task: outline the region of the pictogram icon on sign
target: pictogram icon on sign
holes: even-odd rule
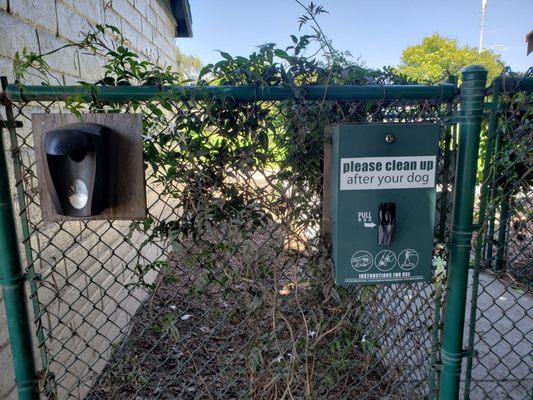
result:
[[[385,272],[391,270],[394,266],[396,263],[396,255],[390,250],[382,250],[376,255],[375,260],[375,264],[378,269]]]
[[[408,271],[413,269],[418,265],[419,261],[419,256],[417,252],[415,250],[411,249],[404,249],[399,255],[398,260],[398,264],[403,270],[407,270]]]
[[[373,259],[372,254],[365,250],[361,250],[354,253],[351,258],[351,264],[354,269],[359,272],[364,272],[368,270],[372,265],[372,261]]]

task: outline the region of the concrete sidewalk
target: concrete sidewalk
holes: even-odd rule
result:
[[[531,399],[533,394],[533,300],[532,296],[519,289],[513,288],[506,282],[486,273],[480,273],[474,354],[470,399]],[[468,304],[470,304],[471,294],[472,272],[469,281],[470,286]],[[467,325],[470,317],[470,309],[468,306],[466,316]],[[467,339],[468,332],[465,332],[465,344]]]

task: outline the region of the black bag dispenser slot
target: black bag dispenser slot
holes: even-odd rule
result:
[[[92,123],[76,123],[65,125],[47,132],[44,139],[45,175],[52,202],[58,214],[67,216],[84,217],[100,214],[106,207],[108,182],[107,159],[108,155],[106,150],[109,132],[105,126]]]
[[[390,246],[392,242],[395,228],[396,226],[396,205],[393,203],[381,203],[379,207],[378,214],[379,219],[378,224],[378,242],[380,246]]]

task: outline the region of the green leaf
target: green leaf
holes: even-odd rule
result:
[[[173,110],[172,104],[168,102],[165,101],[160,103],[162,107],[168,111],[172,112]]]
[[[278,57],[286,60],[290,58],[290,57],[286,52],[281,49],[276,49],[275,51],[274,49],[274,54]]]
[[[229,61],[233,61],[233,60],[232,56],[228,53],[227,52],[219,51],[220,55],[224,58]]]

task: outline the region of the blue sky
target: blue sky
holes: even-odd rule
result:
[[[420,42],[423,37],[435,33],[458,39],[461,44],[477,47],[479,39],[479,24],[481,0],[315,0],[330,12],[321,16],[319,22],[338,50],[349,50],[355,58],[360,56],[368,67],[379,67],[398,64],[402,51],[406,46]],[[284,47],[290,44],[289,34],[298,34],[298,18],[304,11],[292,0],[189,0],[193,18],[193,39],[181,38],[176,41],[183,53],[198,55],[204,64],[221,60],[216,50],[226,51],[233,55],[249,55],[259,43],[274,42]],[[501,54],[501,58],[516,71],[524,71],[533,64],[533,54],[526,56],[525,36],[533,27],[533,0],[488,0],[485,28],[484,47],[498,46],[494,50]],[[310,0],[302,0],[306,5]]]

